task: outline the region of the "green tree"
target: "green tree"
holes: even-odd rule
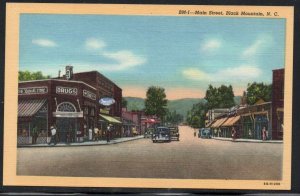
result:
[[[43,75],[41,71],[34,72],[26,71],[19,71],[19,74],[18,75],[19,81],[23,81],[36,80],[46,79],[50,78],[50,75],[44,76],[46,75]]]
[[[183,121],[183,117],[182,115],[177,113],[176,110],[172,110],[174,111],[167,111],[166,117],[165,120],[166,122],[174,125],[178,124]]]
[[[123,96],[122,99],[122,108],[127,108],[128,102]]]
[[[219,87],[214,87],[211,85],[209,85],[208,90],[207,88],[205,99],[207,102],[207,107],[208,109],[219,108],[227,108],[231,107],[235,105],[234,99],[234,95],[233,90],[231,85],[228,86],[222,85]]]
[[[195,121],[194,117],[198,117],[195,119],[197,119],[198,127],[205,127],[205,123],[207,108],[208,108],[207,103],[201,102],[198,103],[193,105],[192,109],[191,110],[187,112],[187,118],[186,120],[188,125],[192,126],[191,127],[195,126]]]
[[[146,94],[145,107],[145,114],[148,115],[154,115],[158,116],[162,121],[167,112],[167,101],[165,91],[165,89],[160,87],[152,86],[150,87],[149,87]]]
[[[191,127],[195,129],[198,128],[200,128],[200,120],[201,120],[199,116],[193,116],[191,120]]]
[[[270,101],[271,101],[272,93],[272,84],[257,83],[255,82],[251,84],[248,84],[246,95],[247,103],[251,105],[255,104],[259,99],[261,99],[267,102]]]

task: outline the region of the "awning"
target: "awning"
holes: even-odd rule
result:
[[[234,116],[236,117],[232,117],[228,118],[228,120],[221,126],[224,127],[229,126],[233,126],[240,118],[240,116]]]
[[[122,124],[122,122],[121,122],[115,118],[113,118],[113,117],[101,114],[100,115],[101,117],[107,121],[111,123],[120,124]]]
[[[206,129],[207,128],[211,127],[214,122],[215,122],[217,121],[212,121],[206,125]]]
[[[217,128],[221,126],[227,119],[228,118],[222,118],[220,119],[219,119],[214,123],[211,125],[211,128]]]
[[[36,114],[46,102],[46,99],[30,99],[26,100],[20,100],[18,103],[18,117],[30,117]]]

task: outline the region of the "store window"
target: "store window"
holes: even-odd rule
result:
[[[76,108],[75,107],[72,103],[68,102],[62,102],[64,103],[60,103],[57,107],[57,111],[64,112],[76,112]]]

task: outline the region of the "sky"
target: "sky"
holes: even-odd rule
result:
[[[145,97],[147,88],[153,85],[165,88],[168,99],[193,98],[204,98],[206,90],[210,84],[217,87],[221,85],[233,85],[234,95],[241,95],[246,89],[248,83],[257,82],[272,83],[272,69],[284,68],[285,55],[285,19],[279,19],[208,17],[174,16],[133,16],[111,15],[88,15],[22,14],[20,20],[20,70],[41,71],[45,75],[57,76],[60,69],[63,74],[65,65],[72,65],[74,72],[92,71],[96,70],[103,74],[123,89],[123,96]]]

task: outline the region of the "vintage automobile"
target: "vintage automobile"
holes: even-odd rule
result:
[[[152,135],[154,131],[154,128],[147,128],[144,134],[144,138],[152,138]]]
[[[160,141],[163,142],[169,142],[171,141],[170,130],[168,127],[157,127],[154,131],[152,135],[152,139],[153,143],[160,142]]]
[[[170,134],[171,140],[175,140],[179,141],[180,133],[179,135],[179,130],[177,126],[172,126],[174,127],[169,127],[170,131]]]
[[[198,137],[201,138],[205,138],[210,139],[212,137],[210,128],[200,128],[198,133]]]

